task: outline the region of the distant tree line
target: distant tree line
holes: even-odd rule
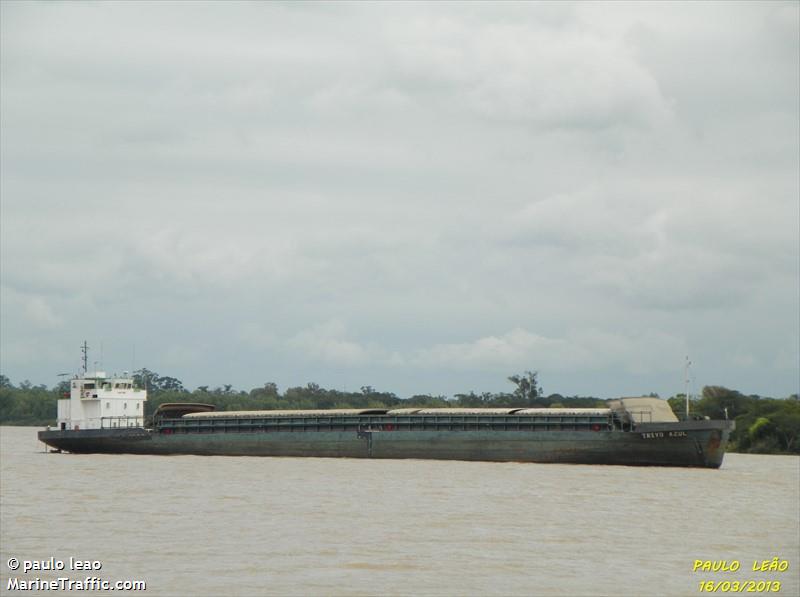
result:
[[[720,386],[705,386],[700,397],[691,401],[690,412],[695,415],[706,416],[712,419],[734,419],[737,426],[731,436],[730,451],[754,453],[791,453],[800,454],[800,401],[797,394],[784,399],[767,398],[756,395],[744,395],[737,391]],[[685,395],[678,395],[668,400],[673,410],[680,415],[685,412]]]
[[[529,371],[507,378],[516,387],[510,392],[460,393],[451,398],[440,395],[420,394],[405,398],[365,385],[358,391],[343,391],[324,388],[315,383],[287,388],[282,394],[275,383],[269,382],[248,391],[236,391],[230,383],[217,387],[201,386],[193,391],[187,390],[180,380],[145,369],[134,372],[134,384],[149,391],[144,414],[149,417],[160,404],[174,402],[198,402],[212,404],[219,410],[283,410],[302,409],[426,407],[430,408],[515,407],[585,408],[606,406],[606,401],[595,397],[563,396],[559,394],[544,395],[538,381],[538,373]],[[800,401],[796,394],[783,400],[744,394],[719,386],[705,386],[699,398],[691,400],[692,416],[707,416],[713,419],[735,419],[736,428],[731,437],[730,451],[758,453],[800,453]],[[63,381],[50,388],[24,381],[15,386],[6,376],[0,375],[0,425],[55,425],[58,399],[69,395],[70,381]],[[667,401],[680,418],[685,411],[685,396],[678,394]]]

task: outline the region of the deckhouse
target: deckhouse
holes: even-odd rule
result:
[[[97,429],[119,427],[142,427],[144,423],[144,404],[146,400],[146,390],[135,387],[133,378],[125,372],[122,376],[107,376],[105,372],[97,371],[92,374],[86,373],[71,380],[69,398],[58,400],[58,427],[62,430]]]

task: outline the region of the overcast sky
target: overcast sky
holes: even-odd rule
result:
[[[3,375],[53,386],[59,373],[78,371],[80,343],[89,340],[91,361],[110,371],[143,367],[181,379],[187,387],[229,384],[248,390],[274,380],[281,389],[310,382],[351,391],[366,385],[400,394],[512,390],[505,377],[528,369],[538,371],[544,392],[609,397],[658,391],[664,398],[682,391],[684,358],[693,360],[692,391],[711,384],[780,397],[799,391],[800,6],[797,2],[673,3],[252,3],[2,3],[1,168],[1,351]]]

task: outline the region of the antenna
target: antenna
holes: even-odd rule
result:
[[[83,371],[84,377],[88,370],[88,345],[85,339],[83,345],[81,346],[82,358],[82,365]]]
[[[689,369],[692,363],[686,355],[685,368],[685,391],[686,411],[686,415],[687,421],[689,418],[689,405],[690,407],[689,398],[689,394],[688,390],[689,386]]]

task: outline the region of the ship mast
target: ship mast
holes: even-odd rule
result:
[[[689,409],[690,405],[688,387],[689,389],[689,369],[692,363],[686,355],[685,370],[685,392],[686,414],[686,419],[689,420]]]
[[[87,375],[88,367],[88,345],[86,339],[81,347],[82,358],[83,372],[83,376]]]

